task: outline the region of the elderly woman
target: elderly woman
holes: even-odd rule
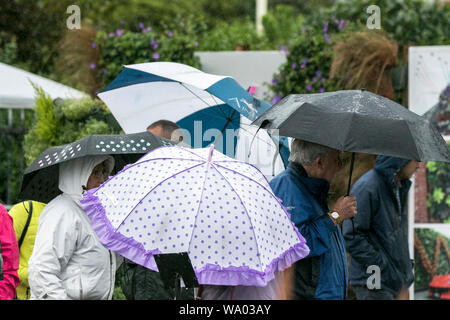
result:
[[[116,265],[115,255],[103,246],[92,228],[88,217],[81,207],[80,200],[84,191],[97,187],[105,181],[112,170],[114,165],[114,159],[109,156],[87,156],[82,158],[71,160],[60,164],[59,173],[59,188],[63,193],[48,203],[42,212],[39,221],[34,249],[29,261],[29,280],[31,291],[31,299],[55,299],[59,300],[68,299],[80,300],[85,299],[111,299],[114,288]]]

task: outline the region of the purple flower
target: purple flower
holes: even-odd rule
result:
[[[324,83],[325,82],[325,78],[322,77],[321,79],[321,83]]]
[[[109,72],[107,69],[104,69],[103,72],[106,76]]]
[[[308,91],[312,91],[312,86],[309,84],[305,86],[305,89]]]
[[[305,68],[308,61],[308,59],[304,58],[302,62],[301,69],[304,69]]]
[[[281,44],[279,50],[284,51],[285,49],[285,45],[282,44],[282,46]]]
[[[173,32],[171,31],[170,31],[167,33],[168,37],[172,37],[173,36]]]
[[[338,21],[340,20],[336,19],[334,20],[335,24],[338,24],[340,22]]]
[[[342,21],[341,19],[338,26],[338,30],[343,30],[341,29],[345,28],[346,23],[345,20],[342,19]]]
[[[313,77],[315,78],[312,78],[312,82],[315,83],[317,81],[317,77]]]
[[[144,24],[141,22],[139,23],[139,27],[141,30],[145,28]]]
[[[321,93],[325,92],[325,88],[321,87],[319,90],[320,94]]]
[[[271,104],[274,104],[281,100],[282,97],[280,95],[276,95],[273,99],[272,97]]]
[[[159,60],[160,56],[159,53],[155,52],[153,55],[153,59],[155,60]]]
[[[275,78],[272,79],[272,84],[275,85],[277,84],[277,79]]]
[[[324,26],[323,31],[325,34],[327,32],[328,28],[329,22],[327,21]]]
[[[292,69],[296,69],[297,65],[298,64],[294,63],[292,65]]]
[[[330,38],[328,34],[323,35],[325,36],[325,40],[328,44],[330,42]]]
[[[157,42],[152,39],[151,41],[151,45],[154,50],[156,50],[159,46]]]
[[[91,63],[89,67],[91,68],[89,69],[95,69],[96,68],[96,64],[95,63]]]
[[[115,34],[114,33],[110,33],[108,34],[109,38],[111,38],[115,36]]]
[[[124,30],[120,29],[117,29],[116,31],[116,35],[119,37],[123,34]]]
[[[198,47],[199,43],[196,41],[194,44],[195,47]]]
[[[321,73],[318,69],[315,73],[317,77],[320,77],[321,75]]]
[[[152,27],[147,27],[145,30],[145,32],[149,32],[152,31]]]
[[[96,42],[93,41],[91,44],[92,49],[93,48],[96,48]]]

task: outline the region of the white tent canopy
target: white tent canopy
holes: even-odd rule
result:
[[[35,104],[35,92],[31,82],[40,87],[53,99],[60,98],[66,99],[71,98],[81,98],[87,96],[85,93],[51,80],[3,63],[0,63],[0,108],[33,108]]]

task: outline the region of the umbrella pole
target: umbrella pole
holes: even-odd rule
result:
[[[351,162],[350,166],[350,170],[348,184],[346,196],[348,196],[350,195],[351,183],[353,168],[354,168],[355,152],[352,152]],[[352,216],[351,220],[352,224],[352,234],[354,240],[354,219]]]

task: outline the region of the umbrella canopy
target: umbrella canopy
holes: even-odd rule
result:
[[[273,170],[272,158],[277,157],[275,165],[277,173],[284,169],[289,155],[289,149],[287,144],[282,144],[282,151],[279,155],[278,143],[277,139],[273,139],[263,130],[258,133],[254,143],[251,158],[248,159],[250,143],[255,133],[250,127],[250,123],[271,106],[267,102],[256,99],[231,77],[209,74],[192,67],[182,64],[170,62],[153,62],[125,66],[123,70],[98,96],[103,100],[126,133],[131,133],[144,130],[152,123],[158,120],[164,119],[176,122],[180,127],[189,131],[191,140],[185,139],[187,143],[196,148],[205,147],[211,143],[215,143],[216,149],[231,157],[255,164],[258,168],[263,169],[266,175],[270,175]],[[237,134],[232,137],[226,130],[230,129]],[[197,120],[198,127],[193,126]],[[261,163],[267,159],[266,163]]]
[[[18,198],[26,200],[34,200],[47,203],[62,192],[58,189],[59,169],[59,163],[84,156],[93,155],[112,155],[115,159],[115,163],[114,172],[118,172],[127,164],[135,162],[147,152],[161,146],[168,145],[173,145],[173,142],[158,137],[149,132],[143,132],[127,135],[90,135],[69,144],[49,148],[40,154],[29,167],[25,170],[20,193]]]
[[[213,144],[210,148],[188,149],[176,146],[159,148],[150,152],[134,164],[130,165],[100,186],[85,193],[81,201],[95,231],[104,246],[137,263],[153,270],[158,271],[153,255],[187,252],[199,283],[215,285],[245,285],[264,286],[274,278],[274,273],[282,270],[310,253],[305,241],[291,221],[288,213],[273,193],[266,179],[258,169],[251,165],[230,158],[214,150]]]
[[[427,120],[393,101],[370,92],[362,90],[345,90],[341,91],[315,94],[289,95],[276,104],[252,123],[267,129],[278,129],[280,135],[296,138],[320,144],[343,151],[385,155],[421,161],[443,161],[450,162],[450,151],[444,140],[435,127]]]

